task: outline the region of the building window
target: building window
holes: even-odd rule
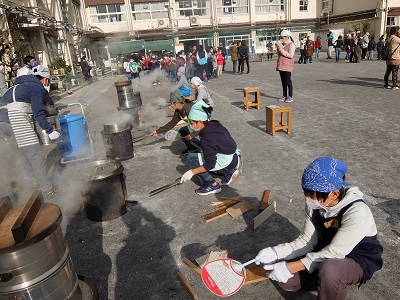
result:
[[[299,3],[299,10],[302,11],[307,11],[308,9],[308,0],[300,0]]]
[[[121,22],[126,21],[125,10],[125,6],[122,4],[108,4],[110,5],[105,5],[89,6],[90,16],[92,24],[93,23],[108,23]]]
[[[132,12],[134,20],[149,20],[156,19],[154,20],[168,18],[168,12],[166,6],[168,6],[168,2],[154,2],[152,3],[133,3],[131,4],[132,10]]]
[[[321,6],[323,14],[324,13],[330,13],[330,15],[333,11],[333,0],[322,0],[322,6]]]
[[[387,19],[387,26],[394,26],[396,25],[395,18],[396,17],[388,16]]]
[[[209,0],[177,0],[176,3],[177,7],[176,10],[178,14],[178,16],[192,16],[190,15],[208,16],[209,14],[209,6],[210,8]]]
[[[248,0],[219,0],[217,3],[217,14],[220,15],[229,15],[236,14],[234,15],[243,14],[248,14]]]
[[[256,14],[276,13],[279,13],[284,12],[284,0],[255,0],[255,8]]]
[[[77,25],[82,25],[82,21],[80,9],[80,5],[75,4],[77,3],[72,2],[73,6],[73,8],[75,20],[74,24]]]

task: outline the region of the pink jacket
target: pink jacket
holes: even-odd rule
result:
[[[278,57],[276,70],[279,71],[293,72],[294,63],[295,59],[295,46],[293,42],[290,42],[283,47],[283,51],[279,52],[278,53]]]

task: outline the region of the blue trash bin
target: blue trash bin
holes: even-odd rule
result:
[[[59,117],[63,139],[63,141],[59,144],[59,148],[64,160],[68,161],[90,157],[90,144],[88,136],[86,127],[86,123],[89,122],[84,116],[83,114],[67,114]]]

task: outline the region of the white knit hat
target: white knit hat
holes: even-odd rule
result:
[[[191,79],[191,83],[192,83],[198,86],[202,84],[202,82],[200,78],[198,77],[194,77]]]
[[[284,29],[286,30],[282,30],[282,33],[281,31],[280,36],[287,36],[291,37],[292,35],[292,33],[288,30]]]

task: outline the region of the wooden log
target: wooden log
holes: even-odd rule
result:
[[[271,190],[265,190],[263,194],[263,196],[258,209],[258,213],[260,213],[269,206],[269,202],[270,198]]]
[[[192,297],[193,299],[197,300],[198,298],[198,297],[197,293],[186,279],[181,272],[179,272],[177,273],[179,278],[184,285],[187,290]]]
[[[229,214],[228,213],[226,210],[227,209],[220,209],[208,214],[202,216],[202,219],[206,222],[210,222],[220,218]]]
[[[266,280],[268,279],[267,275],[266,277],[267,271],[263,269],[263,266],[257,266],[259,267],[247,268],[246,269],[246,279],[244,283],[244,285],[245,285],[262,281]]]
[[[17,244],[22,243],[25,239],[43,203],[43,197],[41,191],[35,190],[19,215],[13,226],[11,230],[16,245]]]
[[[10,196],[5,196],[0,199],[0,223],[2,222],[10,210],[11,210],[12,206],[11,201],[9,197]]]
[[[197,274],[201,276],[201,268],[192,263],[190,260],[185,257],[184,257],[180,260],[185,264]]]
[[[226,209],[242,201],[243,200],[239,200],[232,199],[228,200],[223,200],[221,204],[215,206],[214,208],[215,210]]]
[[[253,229],[255,229],[276,211],[276,202],[274,201],[269,207],[264,210],[258,215],[254,218],[253,223]]]

